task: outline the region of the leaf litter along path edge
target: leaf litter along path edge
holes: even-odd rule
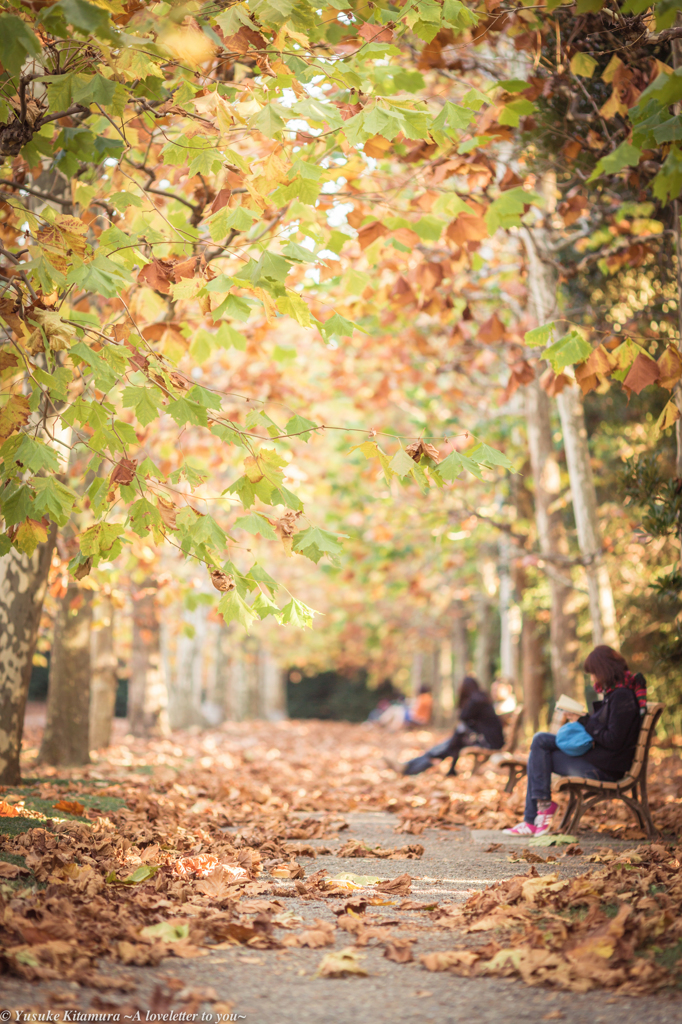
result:
[[[420,954],[443,952],[462,945],[460,934],[435,927],[426,911],[397,911],[402,902],[462,904],[474,892],[481,892],[488,883],[528,872],[529,864],[509,861],[524,854],[518,843],[494,832],[499,848],[486,853],[480,835],[455,826],[444,830],[428,828],[417,836],[395,830],[402,819],[394,813],[341,810],[340,781],[347,806],[360,803],[379,805],[397,799],[423,808],[440,803],[447,786],[435,771],[406,786],[379,767],[386,740],[383,734],[337,723],[283,723],[278,727],[246,723],[203,737],[179,737],[166,745],[129,744],[90,770],[90,774],[118,777],[142,798],[147,785],[158,792],[171,764],[173,793],[179,788],[198,813],[207,799],[199,794],[207,768],[220,771],[205,750],[214,749],[213,761],[232,759],[232,768],[222,768],[223,782],[243,786],[240,800],[249,795],[244,785],[247,775],[251,782],[250,798],[267,777],[271,794],[306,792],[295,811],[287,811],[290,823],[321,816],[325,805],[350,827],[298,843],[325,851],[316,858],[296,856],[307,877],[323,868],[332,879],[342,874],[391,878],[407,873],[413,878],[410,896],[380,899],[361,916],[380,937],[370,936],[368,945],[353,945],[364,936],[339,928],[333,908],[341,899],[277,897],[294,928],[278,931],[279,938],[311,936],[313,941],[324,942],[324,931],[333,933],[332,944],[317,948],[256,949],[233,945],[192,960],[165,959],[156,967],[134,967],[100,961],[100,976],[127,975],[132,990],[94,993],[66,981],[34,982],[3,976],[1,986],[9,1007],[44,1008],[69,1005],[95,1009],[135,1008],[237,1012],[264,1024],[286,1024],[290,1021],[434,1021],[517,1021],[550,1019],[628,1024],[644,1020],[664,1024],[682,1019],[682,1005],[676,996],[613,999],[610,991],[598,990],[582,995],[528,987],[502,979],[461,977],[428,972],[418,963]],[[389,860],[335,855],[352,841],[384,850],[422,844],[425,854],[419,859]],[[323,958],[350,948],[366,977],[330,978],[314,976]],[[562,880],[591,868],[580,855],[531,864],[540,877],[556,871]],[[602,836],[579,836],[585,856],[606,844]],[[314,796],[310,777],[315,763],[314,781],[333,780],[323,798]],[[293,890],[295,882],[263,874],[271,887]],[[481,781],[449,780],[464,792],[481,790]],[[413,954],[413,962],[397,963],[385,957],[393,936],[393,955]],[[222,826],[232,834],[249,828],[248,813],[241,823]],[[264,804],[253,804],[253,821],[264,822]],[[404,750],[421,741],[410,735],[397,741]],[[535,852],[543,861],[562,852],[549,848]],[[151,762],[155,775],[146,777],[135,770]],[[478,946],[485,937],[469,935],[468,944]],[[624,849],[635,843],[611,841],[609,845]]]

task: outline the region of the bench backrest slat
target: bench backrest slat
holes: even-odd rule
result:
[[[519,736],[523,712],[524,708],[523,704],[518,704],[514,711],[510,714],[507,725],[504,730],[504,735],[505,741],[502,750],[505,752],[513,752],[517,744]]]
[[[648,701],[646,713],[643,718],[632,764],[628,775],[636,780],[641,776],[646,767],[650,748],[654,735],[655,727],[664,708],[663,704]]]

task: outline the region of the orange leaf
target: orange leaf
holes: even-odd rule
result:
[[[357,34],[368,42],[379,43],[390,43],[393,38],[393,33],[391,29],[386,26],[364,23]]]
[[[20,816],[20,812],[16,807],[8,803],[4,800],[0,800],[0,817],[15,817]]]
[[[660,373],[658,381],[658,385],[671,391],[682,375],[682,357],[677,349],[669,345],[657,361]]]
[[[23,395],[12,394],[9,399],[8,403],[0,410],[0,442],[4,440],[17,430],[28,422],[30,411],[28,398]]]
[[[54,809],[77,816],[83,815],[85,808],[81,803],[74,801],[61,800],[53,806]]]
[[[505,332],[505,327],[495,312],[492,317],[480,326],[477,337],[477,341],[487,344],[492,344],[504,338]]]
[[[365,227],[360,229],[358,235],[358,239],[361,249],[364,250],[377,239],[388,233],[387,228],[379,222],[375,221]]]
[[[642,352],[640,352],[631,367],[623,383],[623,387],[629,395],[633,391],[639,395],[644,388],[658,380],[660,376],[660,368],[656,362]]]

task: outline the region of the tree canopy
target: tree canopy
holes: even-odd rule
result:
[[[0,30],[2,317],[0,425],[2,551],[32,552],[53,522],[76,527],[80,543],[69,568],[78,577],[115,558],[134,535],[168,541],[209,568],[224,619],[248,625],[256,616],[309,625],[313,610],[293,595],[281,606],[270,569],[237,553],[254,534],[317,562],[338,557],[346,529],[327,530],[288,472],[293,447],[337,430],[387,483],[443,488],[468,473],[489,482],[513,467],[504,434],[489,422],[547,360],[542,387],[556,395],[574,375],[585,393],[619,381],[629,395],[651,384],[678,394],[660,409],[659,432],[679,419],[679,293],[674,273],[654,271],[664,254],[678,252],[682,76],[676,66],[675,6],[582,0],[576,5],[460,2],[293,4],[290,0],[208,3],[3,2]],[[561,295],[590,294],[574,313],[566,299],[555,324],[534,324],[527,310],[523,242],[525,230],[541,230]],[[327,348],[318,367],[327,377],[295,380],[291,368],[301,343]],[[633,270],[639,274],[614,307],[608,303],[610,280]],[[652,295],[660,308],[655,321],[647,316]]]

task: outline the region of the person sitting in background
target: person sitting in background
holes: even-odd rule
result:
[[[495,713],[499,716],[505,716],[514,712],[517,707],[517,702],[512,681],[508,677],[500,676],[492,683],[490,695]]]
[[[394,704],[384,711],[378,719],[378,723],[393,732],[411,725],[423,727],[429,724],[431,718],[433,702],[430,685],[422,685],[416,698],[409,702],[402,698],[400,703]]]
[[[422,685],[416,698],[408,705],[406,724],[421,727],[428,725],[431,720],[433,705],[433,698],[431,692],[431,687],[427,685]]]
[[[537,733],[532,740],[527,769],[527,791],[524,820],[504,833],[515,835],[541,835],[549,832],[557,804],[551,800],[551,776],[553,772],[561,776],[573,776],[606,781],[617,781],[627,773],[634,757],[642,716],[646,711],[647,694],[646,681],[641,674],[633,675],[622,655],[606,645],[600,645],[594,649],[585,661],[584,669],[591,677],[594,688],[604,699],[593,704],[593,713],[581,716],[566,714],[567,721],[579,721],[593,741],[593,746],[580,756],[572,756],[558,748],[556,735],[546,732]]]
[[[488,694],[481,690],[477,680],[471,676],[466,676],[461,684],[458,697],[459,723],[450,738],[419,756],[403,764],[397,764],[386,758],[386,763],[395,770],[404,775],[418,774],[429,768],[434,761],[452,757],[452,763],[447,774],[456,775],[456,762],[460,752],[464,747],[474,745],[486,747],[492,750],[501,749],[504,741],[502,725],[493,707]]]

